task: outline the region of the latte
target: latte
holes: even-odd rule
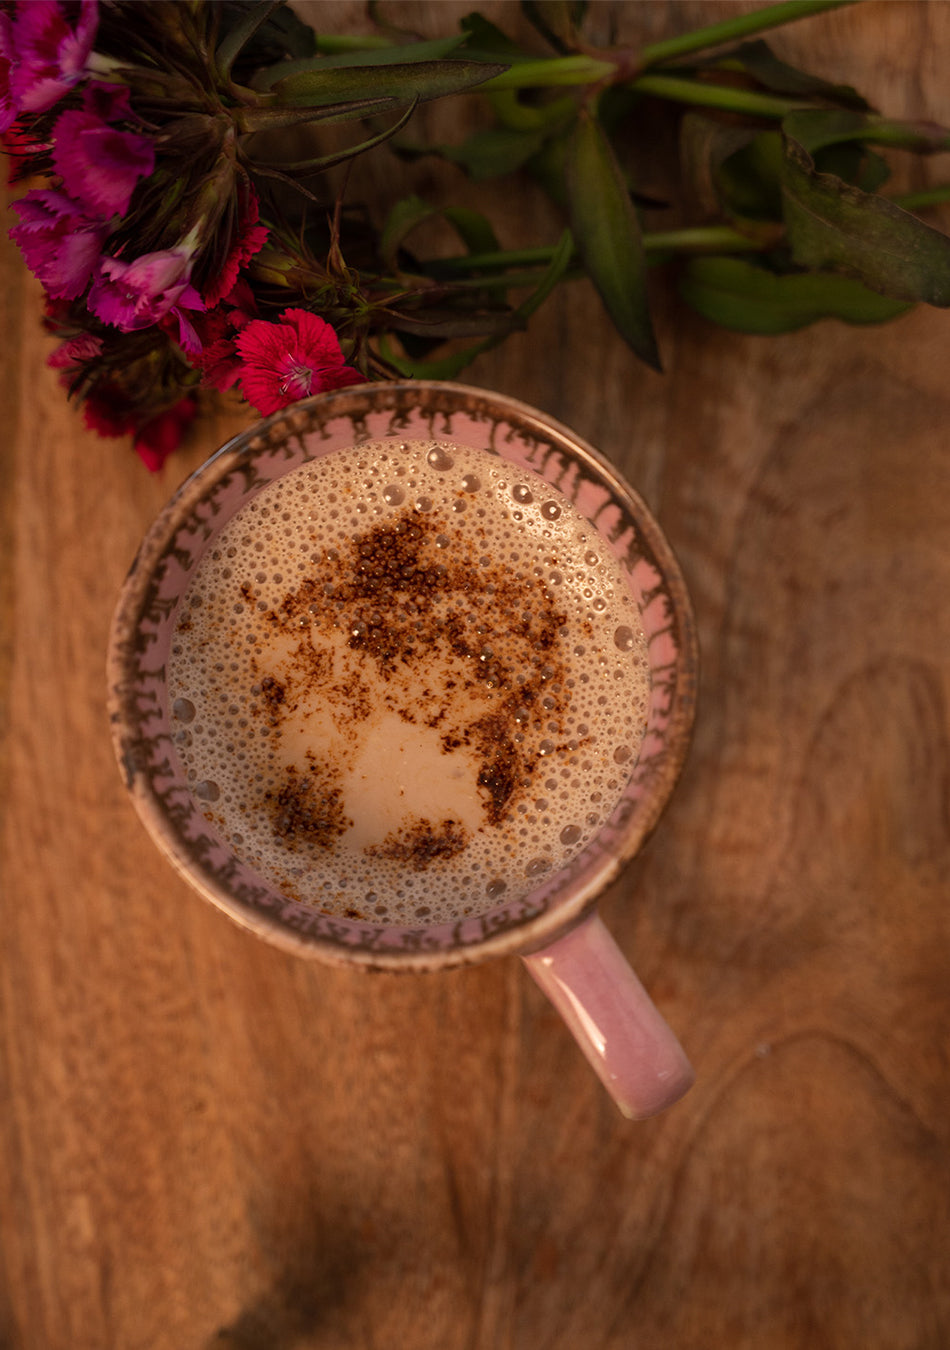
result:
[[[644,634],[622,567],[592,525],[545,480],[489,452],[442,442],[386,439],[333,452],[279,478],[239,511],[201,561],[179,609],[168,672],[174,738],[193,796],[232,850],[289,896],[330,913],[381,923],[443,923],[521,897],[580,852],[611,815],[635,763],[647,716],[649,677]]]

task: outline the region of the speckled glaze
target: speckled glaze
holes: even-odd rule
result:
[[[149,832],[180,873],[206,898],[261,937],[299,955],[372,968],[419,970],[443,968],[508,952],[526,953],[546,948],[589,913],[597,898],[655,827],[683,764],[694,714],[697,654],[690,606],[678,566],[663,535],[640,499],[601,455],[561,425],[515,400],[452,383],[406,382],[355,387],[311,398],[258,424],[225,445],[185,482],[147,533],[121,593],[113,625],[108,662],[111,722],[117,756],[135,807]],[[384,926],[329,916],[276,892],[215,834],[191,796],[173,744],[165,685],[165,668],[178,605],[200,558],[235,512],[272,481],[306,461],[359,442],[387,436],[448,439],[491,451],[544,477],[575,503],[624,565],[638,601],[649,646],[652,689],[648,725],[635,771],[613,817],[582,854],[524,899],[451,924],[407,927]]]

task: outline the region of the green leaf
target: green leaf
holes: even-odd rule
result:
[[[536,289],[518,306],[516,313],[522,320],[527,320],[540,306],[567,272],[574,254],[574,241],[570,230],[565,230],[552,254],[550,264]]]
[[[569,231],[565,231],[553,252],[550,264],[537,287],[517,308],[510,317],[508,329],[463,350],[433,359],[420,359],[408,355],[401,357],[393,351],[384,333],[379,337],[380,349],[385,359],[406,377],[420,379],[453,379],[479,355],[500,344],[513,328],[523,327],[544,301],[564,275],[573,256],[573,241]],[[418,328],[409,331],[422,331]]]
[[[469,253],[491,252],[498,249],[499,245],[495,232],[487,217],[471,208],[459,207],[446,207],[443,212],[446,219],[452,226]]]
[[[518,131],[502,127],[477,132],[460,145],[444,145],[438,148],[442,157],[461,166],[473,180],[480,181],[513,173],[541,149],[545,138],[544,131]]]
[[[834,84],[789,65],[779,59],[765,40],[760,40],[744,43],[733,49],[720,54],[713,64],[721,68],[738,67],[771,92],[824,101],[850,108],[868,111],[871,107],[862,96],[850,86]]]
[[[247,156],[249,162],[257,172],[266,173],[270,171],[282,176],[291,175],[304,176],[324,171],[368,151],[387,141],[399,132],[411,118],[416,106],[413,101],[393,125],[353,146],[346,147],[327,155],[289,162],[279,162],[269,158],[260,162],[255,162],[252,153]]]
[[[772,335],[794,331],[822,319],[835,318],[851,324],[882,323],[912,308],[910,304],[878,295],[856,280],[833,273],[794,273],[779,275],[755,263],[736,258],[706,257],[691,259],[681,276],[679,288],[683,299],[701,315],[724,328],[751,334]]]
[[[416,195],[395,202],[384,224],[379,241],[379,252],[384,265],[391,269],[396,269],[398,252],[406,238],[416,226],[434,215],[437,208]]]
[[[402,356],[395,351],[386,333],[379,335],[378,341],[381,357],[407,379],[453,380],[487,347],[484,342],[441,357],[427,359],[408,355]]]
[[[240,132],[245,133],[279,130],[307,123],[318,122],[328,125],[363,119],[405,108],[406,104],[400,105],[396,99],[386,98],[364,99],[311,107],[288,108],[271,106],[242,108],[234,110],[233,117]],[[414,107],[416,100],[409,100],[408,106]]]
[[[619,332],[642,360],[659,371],[660,363],[646,292],[646,270],[639,224],[622,171],[602,128],[586,109],[581,109],[567,141],[565,169],[571,227],[578,253]]]
[[[493,229],[486,217],[470,208],[456,207],[439,208],[414,195],[396,202],[384,224],[379,243],[380,255],[385,265],[394,270],[398,268],[398,253],[410,233],[423,222],[441,215],[453,228],[469,252],[489,252],[498,248],[498,242]]]
[[[723,206],[731,216],[755,219],[782,219],[781,176],[783,146],[780,134],[776,131],[763,131],[753,136],[747,144],[724,159],[713,177]]]
[[[458,59],[447,59],[372,66],[367,64],[305,71],[282,78],[275,83],[272,91],[281,107],[319,107],[342,102],[348,99],[392,99],[400,102],[425,101],[463,92],[505,71],[503,65]]]
[[[307,74],[314,74],[333,69],[371,69],[394,64],[410,64],[440,59],[448,56],[466,41],[465,33],[437,40],[333,53],[278,63],[259,72],[255,77],[253,87],[260,91],[269,90],[285,79]]]
[[[569,207],[566,180],[567,145],[570,137],[570,130],[547,138],[539,150],[526,164],[526,169],[538,183],[553,203],[562,211],[567,212]]]
[[[786,116],[782,124],[783,131],[813,157],[823,148],[849,142],[862,142],[892,146],[921,153],[933,153],[950,149],[950,130],[935,123],[898,121],[876,115],[842,110],[823,110],[809,109],[794,112]]]
[[[232,25],[218,46],[215,53],[215,62],[218,73],[222,78],[227,78],[235,61],[260,28],[265,25],[279,6],[279,0],[262,0],[262,2],[242,13]]]
[[[786,134],[783,170],[783,204],[787,236],[794,261],[805,268],[839,270],[858,278],[872,290],[896,299],[927,302],[939,306],[950,306],[950,239],[880,195],[866,193],[834,176],[817,172],[809,154],[799,142]]]

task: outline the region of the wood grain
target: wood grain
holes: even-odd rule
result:
[[[921,309],[880,330],[825,325],[776,341],[726,335],[687,315],[672,295],[657,296],[665,375],[644,370],[617,342],[586,285],[565,288],[504,350],[484,357],[468,376],[558,415],[616,460],[656,510],[682,561],[695,601],[704,654],[699,724],[683,783],[654,840],[605,901],[603,914],[686,1044],[699,1070],[696,1088],[671,1112],[635,1127],[620,1119],[546,1003],[513,961],[432,977],[367,976],[313,966],[264,947],[193,898],[155,854],[124,798],[105,727],[103,658],[113,599],[145,526],[184,475],[246,417],[210,419],[159,476],[148,476],[126,445],[87,434],[46,366],[39,290],[6,237],[0,239],[4,427],[0,502],[2,905],[0,984],[0,1342],[4,1350],[381,1350],[628,1350],[632,1346],[744,1350],[943,1350],[950,1342],[950,828],[950,612],[949,317]],[[950,122],[950,5],[870,0],[776,33],[776,50],[857,87],[891,114]],[[594,25],[638,43],[750,5],[643,2],[592,6]],[[513,244],[556,222],[527,185],[498,207],[502,237]],[[471,7],[392,2],[386,13],[434,34]],[[415,186],[477,201],[461,175],[422,163]],[[938,180],[947,163],[912,160],[899,170],[908,186]],[[364,173],[382,193],[402,190],[385,155]],[[361,4],[315,7],[336,28],[361,20]],[[514,5],[485,10],[516,23]]]

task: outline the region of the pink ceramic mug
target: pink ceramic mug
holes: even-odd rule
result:
[[[690,604],[678,566],[659,528],[642,502],[602,456],[554,421],[514,400],[452,383],[407,382],[354,387],[309,399],[256,425],[223,447],[186,481],[146,535],[121,594],[113,625],[109,658],[110,710],[116,752],[137,812],[162,851],[195,889],[256,935],[300,955],[367,969],[431,971],[516,952],[562,1015],[586,1055],[625,1116],[649,1117],[678,1099],[691,1085],[693,1073],[682,1049],[596,913],[596,900],[641,846],[658,821],[684,761],[694,713],[697,654]],[[623,566],[648,642],[651,688],[646,731],[635,766],[614,814],[578,856],[523,898],[450,923],[404,927],[333,916],[283,894],[235,854],[210,823],[188,786],[176,749],[165,675],[179,605],[197,564],[230,517],[269,483],[307,461],[360,442],[387,437],[445,440],[490,451],[539,475],[571,500]]]

